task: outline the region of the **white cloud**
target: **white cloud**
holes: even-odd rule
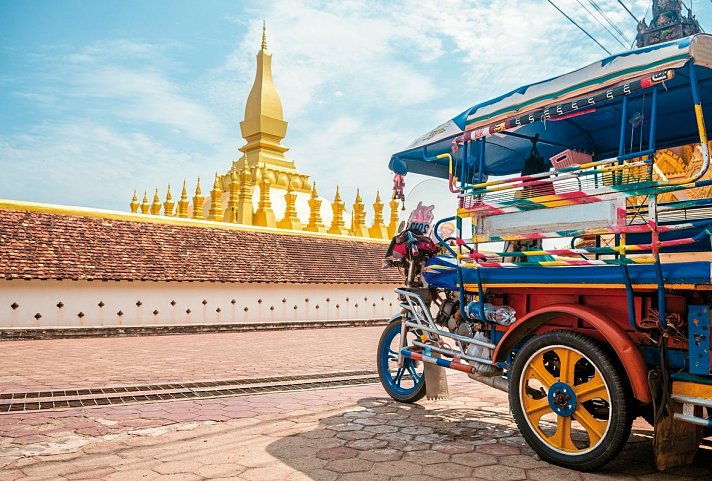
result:
[[[219,166],[207,156],[191,154],[177,150],[140,132],[125,132],[92,123],[76,123],[63,125],[45,124],[28,133],[10,138],[0,138],[0,158],[3,162],[5,175],[0,176],[0,191],[4,198],[126,210],[134,187],[139,190],[139,196],[145,188],[151,195],[156,186],[164,197],[167,183],[172,183],[174,196],[179,195],[183,177],[187,177],[189,188],[194,189],[195,177]]]
[[[152,123],[172,127],[198,140],[208,143],[215,143],[221,141],[223,137],[222,127],[213,114],[204,106],[182,92],[180,88],[159,72],[133,69],[112,65],[80,73],[76,80],[74,96],[109,99],[117,104],[108,114],[138,122]]]
[[[38,91],[18,93],[31,100],[58,103],[74,117],[99,118],[103,121],[129,121],[132,127],[149,129],[153,126],[167,127],[179,135],[186,135],[197,141],[213,144],[223,139],[223,128],[213,112],[199,101],[187,85],[171,79],[172,74],[178,67],[169,52],[180,47],[170,43],[158,44],[123,38],[108,40],[100,40],[63,53],[52,50],[31,54],[34,61],[48,70]]]
[[[381,104],[385,101],[394,105],[411,105],[431,99],[438,89],[427,73],[421,72],[411,63],[415,59],[433,58],[433,49],[424,47],[421,43],[410,43],[412,32],[404,32],[390,15],[392,8],[359,2],[312,2],[279,0],[264,6],[262,13],[267,19],[267,45],[274,53],[273,68],[277,85],[289,114],[293,118],[307,114],[313,104],[321,100],[332,90],[347,92],[363,107]],[[250,72],[250,80],[254,69],[254,55],[259,45],[262,25],[260,20],[256,19],[250,23],[244,39],[226,64],[226,71]],[[400,41],[415,46],[407,58],[401,58],[395,49]]]

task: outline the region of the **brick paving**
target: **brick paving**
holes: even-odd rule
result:
[[[652,462],[651,431],[645,423],[639,421],[623,453],[613,462],[595,473],[581,473],[556,467],[538,460],[519,434],[508,411],[506,394],[469,381],[463,374],[450,375],[451,399],[443,401],[424,401],[412,406],[392,402],[378,385],[190,401],[177,401],[0,415],[0,481],[33,480],[61,481],[78,480],[301,480],[324,481],[451,479],[488,480],[643,480],[712,479],[712,449],[701,449],[694,464],[658,474]],[[71,381],[73,385],[85,383],[83,371],[75,371],[73,378],[60,376],[59,382]],[[332,334],[343,343],[353,337],[344,329]],[[191,372],[203,376],[212,371],[200,370],[176,373],[184,380]],[[325,333],[293,333],[304,340]],[[0,344],[4,351],[11,351],[18,342]],[[186,336],[201,344],[204,336]],[[54,382],[55,376],[45,376],[40,382]],[[136,362],[133,367],[142,371],[150,369]],[[130,373],[126,366],[116,366],[120,373]],[[322,346],[317,342],[315,350],[322,354]],[[55,354],[61,354],[60,347],[53,347]],[[98,376],[100,371],[90,371],[91,376]],[[146,345],[131,352],[140,353]]]
[[[375,352],[383,327],[360,327],[351,328],[164,336],[0,342],[2,353],[0,360],[0,392],[20,392],[77,387],[97,387],[185,381],[238,379],[248,377],[277,376],[367,369],[375,371]]]

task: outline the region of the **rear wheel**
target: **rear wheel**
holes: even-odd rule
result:
[[[569,468],[584,471],[597,468],[614,458],[625,444],[629,436],[634,415],[632,399],[629,388],[619,373],[619,367],[597,343],[586,336],[568,331],[552,331],[536,337],[526,343],[516,355],[511,372],[510,405],[517,425],[530,446],[546,461]]]
[[[401,343],[401,318],[399,317],[389,323],[383,333],[379,342],[377,354],[377,364],[380,381],[388,394],[395,400],[406,403],[412,403],[421,399],[425,394],[425,386],[422,363],[405,358],[402,366],[398,367],[398,354]],[[406,345],[409,345],[409,341],[417,337],[408,327],[406,331]]]

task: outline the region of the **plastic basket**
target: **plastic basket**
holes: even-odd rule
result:
[[[564,151],[551,157],[550,161],[554,169],[558,170],[567,167],[584,164],[591,162],[592,158],[590,154],[569,149]]]

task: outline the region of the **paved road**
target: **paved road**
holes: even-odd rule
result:
[[[0,415],[0,481],[43,480],[251,480],[373,481],[426,479],[513,480],[635,480],[712,479],[712,449],[701,449],[695,464],[658,474],[652,463],[651,430],[640,421],[622,455],[597,473],[580,473],[555,467],[538,460],[518,433],[508,412],[506,394],[469,381],[462,373],[449,376],[452,398],[446,401],[424,401],[416,405],[402,405],[388,399],[379,385],[210,399],[148,403]],[[238,371],[249,377],[271,372],[279,355],[256,348],[260,341],[270,346],[273,332],[231,335],[63,341],[42,341],[34,352],[51,374],[35,372],[35,365],[10,365],[17,384],[34,388],[57,383],[74,386],[107,385],[101,374],[113,372],[111,366],[121,360],[126,364],[116,365],[116,380],[129,383],[178,378],[186,382],[192,375],[204,379],[214,373],[225,379],[224,372],[209,365],[225,354],[233,379]],[[302,348],[308,343],[315,358],[329,357],[345,349],[342,359],[371,358],[364,364],[343,366],[343,370],[370,367],[378,329],[340,329],[328,331],[279,333],[283,342]],[[166,365],[159,353],[165,346],[182,346],[177,361],[185,369],[151,374],[151,369]],[[0,343],[3,367],[7,358],[17,363],[33,351],[19,342]],[[228,348],[235,343],[268,360],[251,364],[253,370],[239,371],[242,357]],[[81,369],[82,348],[94,357],[104,352],[103,368]],[[342,365],[332,362],[314,363],[315,370],[334,371]],[[67,366],[54,368],[49,360],[54,356],[78,368],[73,373]],[[283,354],[295,364],[301,358],[297,351]]]
[[[164,336],[0,342],[0,368],[0,392],[20,392],[77,387],[98,387],[152,383],[231,379],[367,369],[374,370],[376,347],[383,327],[329,329]]]

